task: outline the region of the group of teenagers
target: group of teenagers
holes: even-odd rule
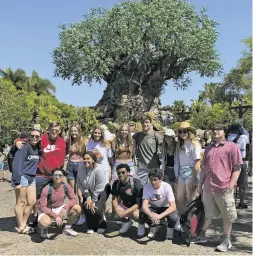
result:
[[[187,202],[191,202],[201,193],[205,211],[205,221],[199,236],[193,238],[191,243],[202,243],[207,242],[206,232],[213,218],[221,215],[223,222],[223,237],[217,249],[221,251],[226,251],[232,247],[230,236],[233,222],[237,219],[234,195],[234,190],[241,172],[241,167],[243,163],[241,150],[236,143],[226,140],[227,127],[221,124],[216,124],[211,128],[212,140],[209,145],[202,146],[194,128],[186,121],[181,123],[177,131],[165,127],[163,137],[154,130],[152,117],[146,115],[141,119],[142,131],[136,133],[130,124],[122,124],[114,137],[104,126],[98,126],[93,129],[89,138],[83,138],[79,125],[71,125],[69,132],[69,136],[66,140],[60,137],[61,129],[60,124],[55,122],[50,124],[46,133],[42,134],[40,130],[34,129],[29,133],[29,138],[17,138],[14,143],[15,150],[12,163],[12,181],[15,186],[16,199],[15,212],[18,226],[16,231],[21,234],[31,233],[35,231],[35,226],[39,226],[41,238],[49,238],[48,229],[51,225],[63,226],[63,234],[73,236],[79,235],[72,226],[86,224],[88,235],[96,232],[101,234],[105,232],[107,225],[105,213],[111,213],[116,219],[120,219],[123,224],[118,233],[126,233],[134,221],[138,222],[137,235],[141,237],[146,235],[145,222],[149,227],[148,238],[154,238],[160,226],[166,223],[167,227],[166,238],[171,240],[176,232],[181,232],[180,217],[184,210]],[[31,211],[33,216],[32,220],[28,223]]]

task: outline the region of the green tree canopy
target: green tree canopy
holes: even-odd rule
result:
[[[174,0],[144,0],[142,1],[126,1],[118,4],[107,10],[101,8],[95,9],[85,16],[82,22],[61,26],[60,37],[60,45],[53,51],[53,59],[56,67],[55,74],[65,79],[71,79],[73,84],[80,84],[87,81],[90,85],[94,81],[106,81],[108,85],[103,98],[98,105],[107,106],[102,109],[109,112],[112,104],[115,110],[123,105],[114,100],[124,95],[134,96],[139,95],[144,96],[145,100],[141,100],[143,109],[139,108],[137,99],[132,102],[132,106],[138,106],[136,110],[128,108],[124,116],[131,119],[131,113],[150,111],[155,99],[159,96],[167,80],[173,79],[177,87],[186,88],[190,82],[186,75],[193,70],[203,76],[213,76],[221,67],[216,50],[214,46],[218,36],[216,30],[217,22],[211,20],[204,9],[198,12],[195,7],[184,1]]]

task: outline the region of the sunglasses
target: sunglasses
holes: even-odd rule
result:
[[[58,177],[61,178],[63,177],[63,174],[53,174],[53,177],[56,178]]]
[[[120,172],[117,172],[118,175],[125,175],[127,173],[124,171]]]
[[[186,129],[182,129],[184,130],[179,130],[178,133],[180,134],[184,133],[184,134],[188,133],[188,130]]]
[[[34,138],[39,139],[41,137],[38,135],[30,135],[31,138]]]

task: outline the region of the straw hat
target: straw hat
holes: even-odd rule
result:
[[[180,127],[179,126],[178,130],[186,129],[190,131],[195,134],[196,134],[196,129],[192,127],[191,126],[189,122],[183,121],[185,122],[181,122]]]

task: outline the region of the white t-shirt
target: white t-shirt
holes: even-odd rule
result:
[[[94,142],[93,140],[89,140],[88,144],[87,145],[86,150],[89,151],[96,149],[97,150],[102,154],[103,158],[97,163],[101,164],[102,168],[106,171],[107,171],[111,168],[110,167],[109,163],[108,158],[111,158],[113,155],[113,153],[110,147],[106,147],[101,143],[103,142]]]
[[[180,167],[185,166],[189,166],[194,167],[195,163],[195,160],[201,159],[201,155],[202,149],[200,144],[193,145],[191,141],[186,141],[183,146],[182,149],[179,153],[179,163]]]
[[[167,183],[162,181],[159,189],[154,189],[150,183],[149,183],[144,186],[143,193],[143,200],[146,199],[148,199],[151,207],[169,207],[170,205],[169,201],[175,201],[175,199],[173,191],[171,185]]]
[[[242,158],[245,158],[246,156],[246,146],[248,139],[246,135],[241,135],[237,141],[236,145],[237,144],[239,146]],[[228,138],[227,139],[228,141],[233,142],[233,141],[237,136],[237,134],[229,134]]]

